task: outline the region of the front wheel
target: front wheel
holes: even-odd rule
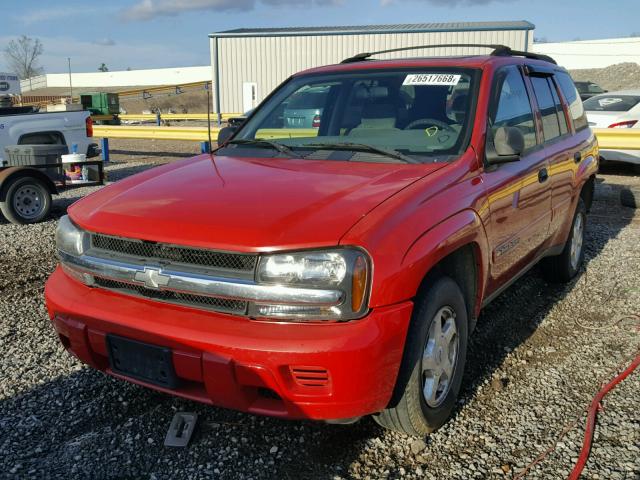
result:
[[[4,187],[5,193],[4,198],[4,202],[0,202],[0,209],[7,220],[15,224],[25,224],[36,223],[44,219],[49,213],[52,201],[51,194],[45,184],[40,180],[36,178],[26,176],[16,178],[8,181]]]
[[[427,287],[416,299],[413,315],[407,336],[404,354],[391,404],[388,408],[373,417],[381,426],[414,436],[421,436],[434,431],[447,421],[454,407],[461,386],[466,356],[468,327],[468,320],[465,302],[461,291],[455,281],[448,277],[440,277]]]

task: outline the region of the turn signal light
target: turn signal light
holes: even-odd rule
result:
[[[362,256],[358,256],[355,261],[352,277],[352,295],[351,299],[352,303],[352,310],[355,312],[360,311],[363,306],[366,294],[367,280],[367,265],[365,260]]]

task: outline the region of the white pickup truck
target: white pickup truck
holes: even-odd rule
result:
[[[89,111],[39,112],[30,111],[30,107],[10,107],[8,108],[0,108],[0,166],[2,163],[5,147],[13,145],[39,145],[43,144],[68,145],[70,150],[73,144],[77,144],[78,153],[86,153],[88,158],[97,156],[100,152],[97,144],[92,142],[93,129]]]
[[[45,155],[44,165],[41,161],[25,162],[22,158],[16,162],[13,154],[5,160],[5,148],[20,145],[47,151],[47,144],[54,152],[71,151],[75,144],[77,153],[85,153],[88,158],[98,156],[100,151],[96,143],[91,142],[93,131],[92,120],[88,111],[68,111],[39,113],[28,107],[0,107],[0,211],[6,220],[16,224],[35,223],[46,218],[51,208],[52,196],[68,186],[61,163],[51,163]],[[75,166],[83,165],[87,167],[91,165],[97,169],[98,177],[93,184],[102,184],[104,179],[101,161],[85,161]],[[65,144],[68,148],[54,148]]]

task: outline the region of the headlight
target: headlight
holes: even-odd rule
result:
[[[312,288],[336,290],[341,292],[341,302],[336,305],[319,306],[276,304],[252,304],[250,316],[293,320],[297,321],[348,320],[361,317],[366,313],[367,308],[368,290],[370,282],[370,261],[363,251],[353,248],[343,248],[343,249],[296,252],[261,256],[255,280],[260,284],[270,284],[279,285],[289,288]]]
[[[56,242],[58,250],[71,255],[78,256],[88,249],[88,245],[89,239],[85,232],[73,224],[68,215],[64,215],[59,221],[56,232]]]
[[[264,283],[275,283],[309,285],[338,285],[344,280],[347,270],[346,260],[340,253],[330,252],[310,252],[279,255],[264,257],[260,264],[260,269],[258,273],[258,281]]]

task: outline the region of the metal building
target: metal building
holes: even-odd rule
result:
[[[232,113],[244,112],[255,107],[258,103],[291,74],[312,67],[336,63],[357,53],[417,45],[466,43],[481,44],[502,44],[518,50],[528,51],[532,45],[534,25],[526,21],[504,21],[500,22],[474,22],[326,27],[237,29],[209,34],[214,88],[213,112]],[[445,48],[393,53],[393,57],[403,57],[482,54],[487,53],[487,49]]]

